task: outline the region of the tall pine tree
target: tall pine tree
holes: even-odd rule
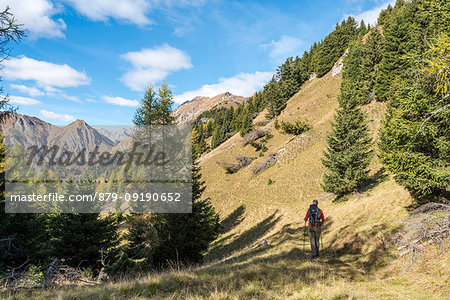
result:
[[[339,103],[332,125],[332,132],[328,135],[327,140],[328,145],[322,160],[324,166],[328,169],[323,178],[323,184],[322,186],[325,191],[334,193],[339,197],[357,190],[360,185],[368,176],[368,167],[373,156],[372,141],[368,128],[366,119],[360,107],[360,101],[355,92],[353,83],[351,81],[351,65],[346,64],[351,57],[345,57],[344,66],[343,81],[341,85],[341,93],[338,99]]]
[[[388,111],[380,131],[380,156],[382,161],[394,175],[395,180],[407,188],[419,203],[424,203],[432,201],[448,201],[449,195],[448,184],[450,180],[449,162],[450,150],[450,109],[449,84],[450,72],[447,68],[450,64],[450,38],[443,33],[421,57],[417,58],[417,65],[422,65],[423,74],[416,72],[409,78],[397,79],[394,83],[395,91],[388,106]]]
[[[163,268],[168,261],[181,261],[185,263],[200,262],[203,253],[207,248],[210,242],[216,238],[218,233],[218,217],[208,199],[200,199],[204,188],[201,181],[198,167],[194,163],[192,167],[192,213],[184,214],[133,214],[127,218],[128,232],[127,236],[128,242],[126,257],[141,259],[139,269],[153,268],[155,265]],[[135,124],[140,126],[157,124],[162,125],[170,125],[175,123],[172,114],[172,94],[167,84],[163,83],[156,96],[151,87],[147,90],[134,118]],[[229,123],[232,117],[229,113],[220,121]],[[195,152],[192,158],[195,162]],[[214,123],[218,121],[215,116]]]
[[[164,221],[159,223],[159,235],[161,243],[155,250],[155,264],[160,267],[166,266],[168,262],[173,262],[185,264],[198,263],[202,261],[204,252],[208,249],[209,244],[218,236],[219,230],[219,217],[216,213],[208,198],[202,198],[202,194],[205,188],[204,183],[201,178],[200,168],[194,160],[192,168],[192,212],[188,214],[170,214],[160,215],[159,218]]]

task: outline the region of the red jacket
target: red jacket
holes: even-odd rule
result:
[[[321,221],[323,225],[325,219],[324,216],[323,212],[319,207],[319,209],[321,213]],[[304,221],[305,219],[305,221],[308,220],[309,216],[308,217],[309,208],[306,214]],[[322,226],[320,225],[320,224],[316,226],[318,227]],[[309,222],[309,226],[312,226],[314,225],[311,225]]]

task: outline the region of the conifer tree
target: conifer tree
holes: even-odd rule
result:
[[[129,243],[124,257],[142,259],[138,269],[152,268],[156,266],[163,266],[169,261],[181,260],[188,263],[193,262],[198,262],[211,241],[217,236],[218,224],[218,218],[208,199],[200,199],[204,188],[200,178],[199,170],[195,163],[195,150],[193,156],[194,165],[192,167],[192,193],[193,197],[192,208],[192,213],[186,214],[134,214],[127,218],[128,233],[126,237]],[[171,117],[172,95],[170,90],[164,82],[158,92],[157,98],[150,87],[146,93],[137,112],[134,120],[137,125],[147,125],[151,124],[170,125],[175,121]],[[215,136],[219,144],[225,137],[223,128],[230,122],[232,115],[225,113],[223,119],[217,111],[214,117],[214,128],[213,141]],[[196,138],[201,140],[203,135],[203,125],[200,123]]]
[[[378,66],[381,61],[382,57],[382,36],[378,28],[373,28],[375,29],[371,30],[364,45],[364,56],[362,62],[362,72],[365,76],[364,94],[367,96],[369,101],[375,99],[375,95],[374,88],[376,80],[378,70]]]
[[[193,146],[192,144],[192,149],[194,157],[198,157],[203,153],[206,151],[207,147],[204,134],[204,127],[202,123],[198,126],[193,128],[192,133],[192,140]]]
[[[0,251],[0,269],[8,267],[18,267],[27,262],[32,263],[44,262],[47,258],[47,235],[45,231],[45,215],[36,213],[32,214],[13,214],[5,213],[5,196],[4,192],[5,186],[5,150],[4,145],[3,136],[0,132],[0,239],[10,239],[12,247],[11,252],[5,251]],[[3,64],[8,58],[11,52],[11,43],[20,42],[25,33],[21,25],[17,21],[8,7],[0,11],[0,69],[3,69]],[[4,94],[3,86],[0,84],[0,123],[2,123],[7,115],[15,109],[9,103],[9,97]],[[2,81],[3,72],[0,76],[0,82]]]
[[[309,52],[305,51],[302,57],[295,60],[294,77],[300,87],[305,81],[307,81],[308,80],[311,72],[311,56],[312,56]]]
[[[244,109],[244,114],[242,123],[242,127],[240,129],[240,135],[243,136],[249,132],[251,131],[253,118],[252,117],[251,111],[247,109],[248,110]]]
[[[165,125],[170,125],[175,123],[175,118],[172,113],[174,103],[173,99],[173,95],[166,82],[163,82],[158,90],[157,109],[159,117],[157,119],[158,123]]]
[[[210,118],[207,123],[206,130],[206,137],[208,137],[212,135],[213,131],[213,122],[211,118]]]
[[[394,82],[395,91],[388,106],[388,111],[380,131],[380,158],[389,170],[395,174],[394,179],[399,183],[407,188],[418,203],[424,203],[432,201],[445,201],[449,196],[448,185],[450,178],[449,164],[450,146],[450,109],[449,84],[450,72],[448,68],[450,61],[450,38],[443,33],[421,57],[417,58],[417,65],[425,64],[422,68],[424,72],[418,74],[416,71],[414,77],[398,79]]]
[[[4,68],[3,62],[7,60],[9,57],[11,49],[10,46],[11,42],[20,42],[23,36],[25,36],[25,31],[22,27],[23,25],[17,22],[16,18],[11,12],[9,6],[3,6],[0,12],[0,70]],[[4,86],[0,85],[0,122],[3,122],[4,118],[11,112],[12,112],[16,109],[9,104],[9,98],[7,95],[3,95],[3,87]],[[2,80],[2,74],[0,74],[0,83]]]
[[[321,43],[317,45],[312,58],[313,70],[319,78],[324,75],[331,69],[333,65],[345,51],[348,46],[348,43],[358,36],[358,26],[354,18],[350,17],[347,19],[342,21],[341,24],[337,24],[334,30],[328,35],[324,39]]]
[[[395,78],[401,74],[400,70],[405,70],[408,62],[404,57],[413,46],[411,42],[410,31],[411,30],[409,21],[403,12],[404,8],[399,7],[393,13],[394,15],[386,25],[384,29],[384,33],[382,57],[376,79],[375,88],[376,99],[379,101],[388,101],[392,87],[392,83]]]
[[[121,260],[128,260],[129,257],[134,260],[138,259],[142,262],[135,267],[141,270],[150,269],[154,267],[154,251],[160,242],[158,232],[155,226],[157,222],[162,222],[156,215],[144,214],[132,214],[126,217],[127,234],[125,236],[127,243]],[[134,116],[133,123],[138,126],[161,125],[170,125],[174,123],[174,119],[171,113],[173,102],[172,93],[164,81],[158,91],[158,95],[156,94],[152,85],[149,85]],[[124,267],[131,263],[119,261]]]
[[[144,97],[141,99],[140,104],[134,116],[133,121],[134,124],[139,126],[144,125],[153,125],[157,124],[157,121],[159,117],[157,111],[157,107],[156,109],[157,103],[156,94],[152,85],[150,84],[145,92]]]
[[[141,103],[134,116],[133,121],[134,124],[139,126],[152,125],[168,125],[173,124],[175,119],[172,114],[173,100],[173,96],[171,91],[165,82],[163,82],[158,90],[158,96],[156,93],[152,85],[151,84],[148,86],[143,98],[141,99]]]
[[[202,200],[202,194],[205,188],[204,183],[201,178],[200,168],[194,160],[192,171],[192,212],[188,214],[171,214],[163,215],[164,222],[160,223],[159,234],[161,242],[155,250],[155,264],[161,267],[165,266],[168,262],[179,262],[184,264],[199,263],[202,261],[204,252],[208,249],[209,244],[218,236],[219,230],[219,217],[216,213],[208,198]]]
[[[345,70],[343,73],[343,85],[347,91],[351,90],[351,94],[352,100],[359,104],[363,104],[367,102],[368,98],[368,90],[366,86],[368,77],[368,73],[364,72],[363,67],[363,63],[365,54],[364,51],[364,47],[361,42],[356,42],[351,46],[347,55],[344,60]]]
[[[360,104],[355,95],[352,84],[349,82],[348,75],[344,75],[350,71],[344,63],[343,83],[341,85],[341,93],[338,99],[339,105],[335,115],[331,133],[328,135],[327,140],[328,145],[322,160],[323,165],[328,169],[323,178],[323,184],[322,186],[325,191],[334,193],[339,197],[357,190],[360,185],[368,176],[368,168],[373,154],[371,137],[368,128],[366,119],[360,108]]]
[[[272,78],[272,80],[265,86],[264,91],[264,96],[266,99],[268,106],[268,112],[266,118],[270,119],[274,117],[279,115],[285,107],[286,105],[285,98],[284,100],[281,96],[282,92],[279,83],[274,79],[276,78]]]
[[[117,244],[117,229],[116,222],[112,215],[102,216],[98,214],[88,213],[72,213],[70,214],[52,214],[48,215],[46,225],[50,240],[50,257],[55,257],[64,260],[69,266],[85,268],[89,267],[97,274],[101,267],[100,260],[102,253],[107,253],[111,262],[113,262],[115,255],[114,248]]]
[[[225,139],[225,126],[224,128],[221,121],[219,124],[218,122],[213,132],[211,142],[211,149],[214,149],[218,147]]]
[[[117,225],[116,221],[112,215],[106,215],[100,216],[100,214],[91,212],[92,213],[56,213],[47,215],[45,224],[47,233],[49,237],[49,256],[61,259],[71,266],[84,268],[89,267],[97,274],[101,267],[100,260],[102,253],[109,256],[110,262],[115,260],[115,252],[114,247],[118,244],[117,233]],[[65,194],[82,195],[95,194],[95,187],[94,178],[87,168],[80,176],[78,182],[74,185],[72,184],[65,188],[63,187]],[[95,205],[98,203],[93,202],[82,203],[84,210],[95,209],[87,205]],[[54,189],[53,184],[50,188]]]

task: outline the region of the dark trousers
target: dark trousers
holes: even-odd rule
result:
[[[310,226],[308,226],[308,233],[310,238],[311,250],[313,259],[314,258],[319,256],[319,249],[320,245],[319,240],[320,242],[321,229],[320,227]]]

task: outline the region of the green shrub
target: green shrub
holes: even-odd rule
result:
[[[281,126],[282,129],[284,133],[288,134],[299,135],[311,129],[311,127],[307,124],[298,120],[294,123],[291,123],[282,121]]]
[[[273,136],[274,135],[269,132],[268,131],[265,135],[264,139],[267,141],[273,137]]]
[[[280,126],[278,120],[279,119],[275,119],[274,124],[275,129],[279,130]]]

